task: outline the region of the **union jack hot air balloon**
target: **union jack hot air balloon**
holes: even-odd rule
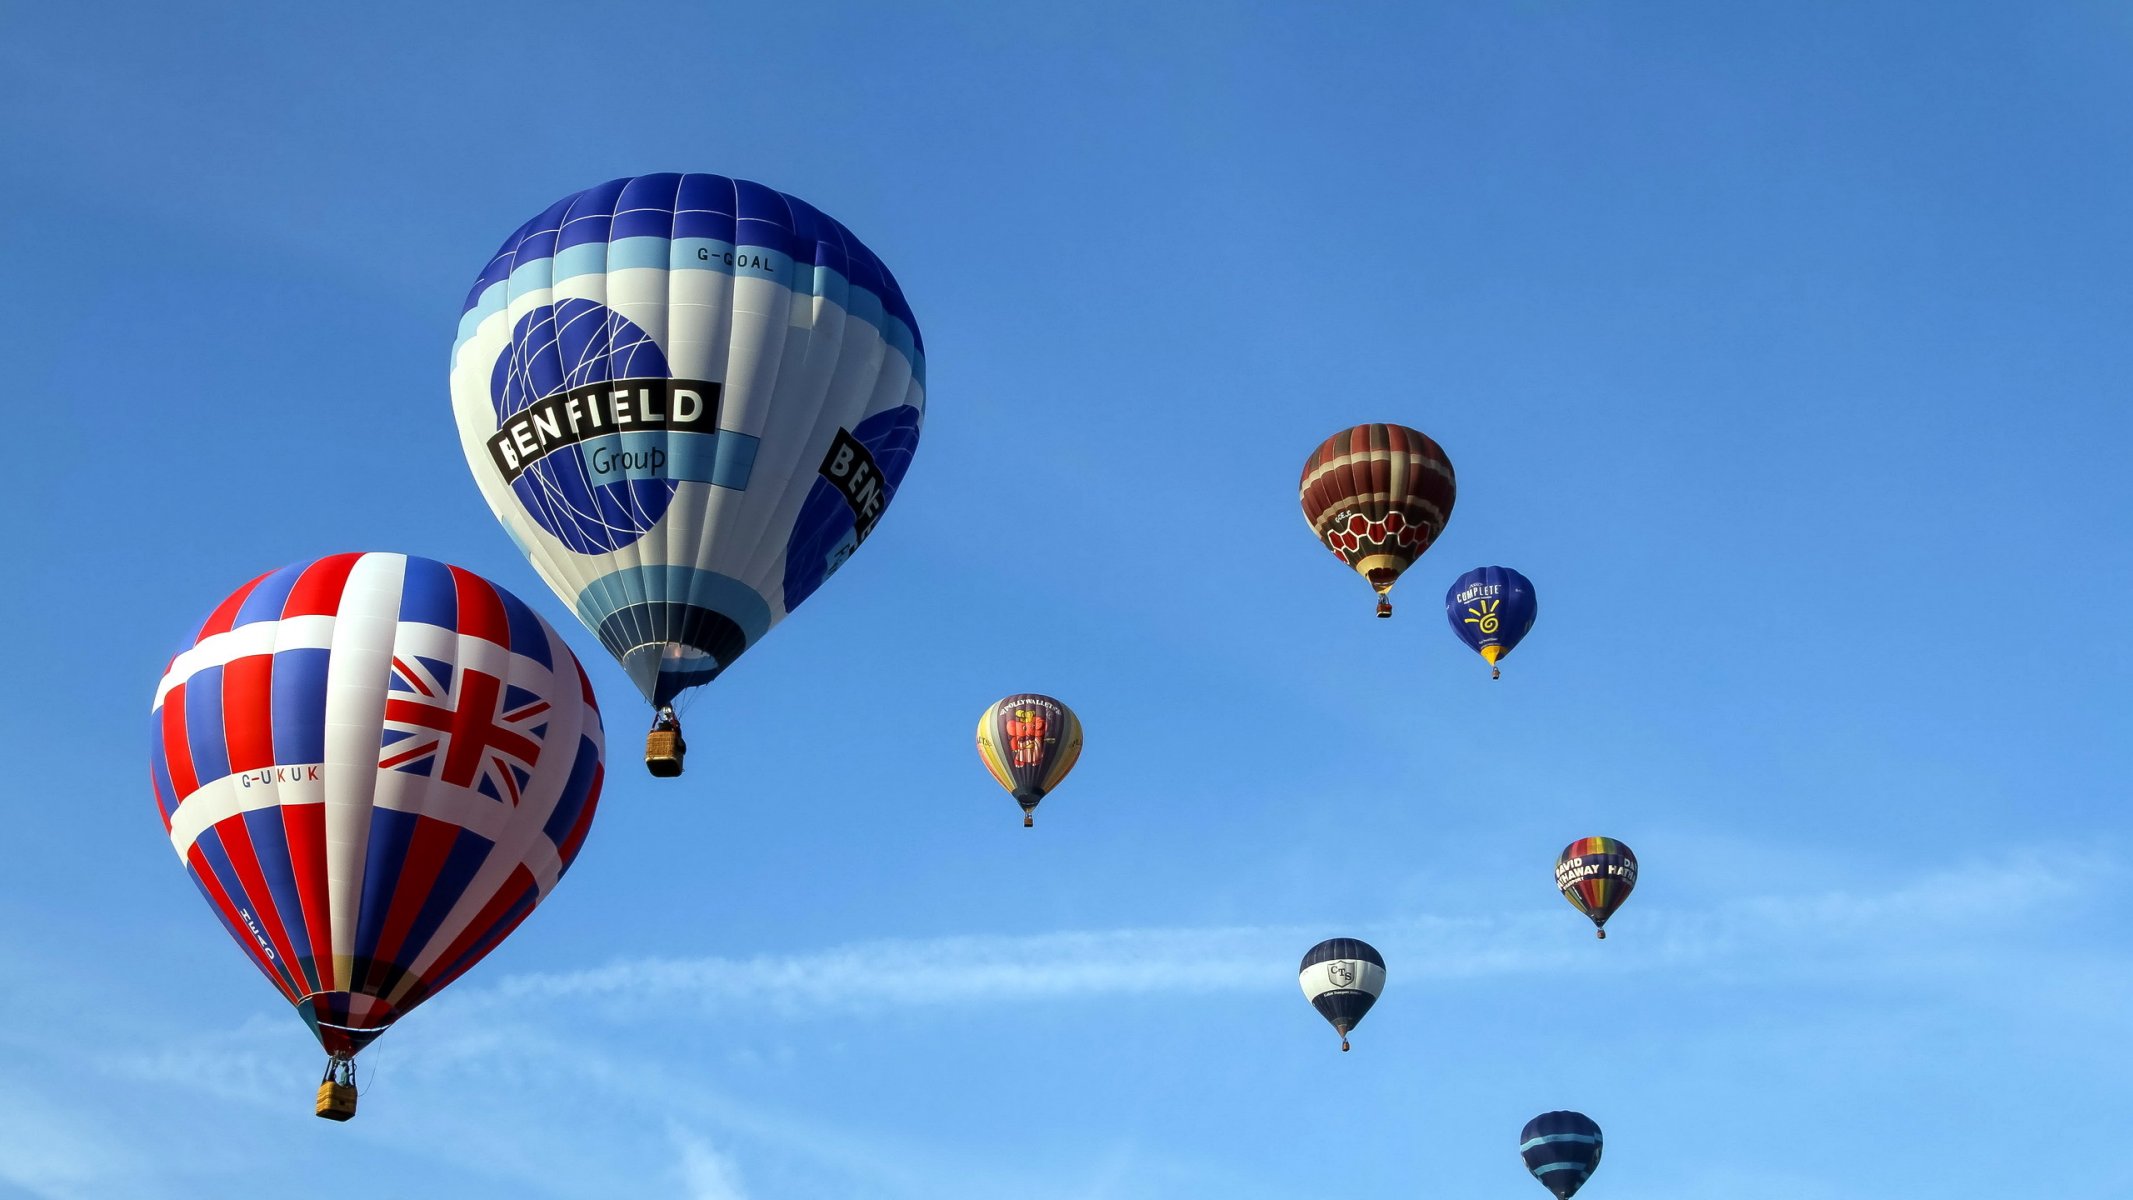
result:
[[[268,573],[241,587],[215,608],[173,656],[153,696],[149,754],[153,793],[170,844],[233,941],[317,1037],[329,1057],[317,1115],[345,1121],[355,1110],[353,1059],[364,1047],[492,951],[546,897],[574,861],[593,820],[603,779],[601,720],[584,670],[552,628],[511,593],[461,568],[401,553],[337,554]]]

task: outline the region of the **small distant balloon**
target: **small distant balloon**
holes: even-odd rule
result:
[[[1300,967],[1299,981],[1305,996],[1341,1037],[1341,1050],[1350,1050],[1347,1036],[1370,1010],[1383,990],[1386,974],[1384,961],[1376,949],[1359,939],[1336,938],[1320,942],[1305,954]]]
[[[1402,572],[1427,550],[1444,528],[1455,502],[1456,484],[1452,466],[1439,445],[1418,430],[1399,425],[1365,423],[1328,437],[1306,460],[1299,485],[1301,507],[1313,531],[1336,556],[1366,579],[1378,596],[1377,616],[1391,616],[1388,594]]]
[[[1454,633],[1469,647],[1481,655],[1492,667],[1492,678],[1501,678],[1498,663],[1516,647],[1532,626],[1537,615],[1537,600],[1531,582],[1515,569],[1487,565],[1467,572],[1454,581],[1446,595],[1446,614]]]
[[[1083,729],[1077,715],[1063,702],[1042,694],[1025,693],[1008,696],[987,707],[979,719],[976,740],[980,757],[996,781],[1013,796],[1023,809],[1026,827],[1033,826],[1033,813],[1040,801],[1061,782],[1077,762],[1083,746]]]
[[[1636,857],[1627,845],[1613,838],[1595,836],[1577,839],[1562,851],[1555,868],[1557,885],[1569,902],[1593,921],[1599,938],[1606,938],[1604,925],[1632,892],[1637,878],[1638,866]]]
[[[1587,1181],[1599,1165],[1602,1155],[1602,1137],[1600,1127],[1584,1114],[1571,1111],[1554,1111],[1537,1116],[1527,1123],[1521,1135],[1520,1153],[1529,1172],[1559,1200],[1569,1200]]]

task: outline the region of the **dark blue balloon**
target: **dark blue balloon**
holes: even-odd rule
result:
[[[1521,641],[1537,617],[1537,599],[1531,582],[1514,569],[1490,565],[1465,572],[1451,586],[1446,595],[1446,615],[1453,631],[1467,646],[1483,656],[1493,667]],[[1500,670],[1494,670],[1491,677],[1500,676]]]
[[[1569,1200],[1590,1177],[1599,1164],[1602,1154],[1602,1138],[1599,1126],[1583,1114],[1570,1111],[1553,1111],[1536,1117],[1527,1123],[1521,1135],[1520,1152],[1527,1168],[1558,1200]]]

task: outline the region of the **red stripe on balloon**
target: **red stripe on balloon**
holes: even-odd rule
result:
[[[508,615],[494,588],[483,579],[453,565],[450,569],[458,596],[459,632],[508,647],[510,643]]]
[[[223,727],[232,773],[242,773],[274,765],[272,706],[272,654],[257,654],[237,658],[224,665],[222,679]]]
[[[363,556],[359,553],[342,553],[320,559],[306,567],[292,588],[283,606],[282,615],[285,619],[290,617],[322,615],[330,616],[337,613],[347,580],[356,561]]]
[[[281,815],[287,841],[295,889],[303,907],[302,917],[313,954],[316,987],[324,991],[337,990],[341,985],[337,978],[333,951],[325,831],[325,809],[322,803],[283,804]]]

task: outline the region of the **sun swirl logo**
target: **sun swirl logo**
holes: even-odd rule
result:
[[[668,360],[649,334],[625,317],[591,300],[566,299],[534,310],[517,322],[508,349],[499,356],[492,373],[491,394],[499,425],[536,404],[586,386],[626,379],[669,379]],[[675,485],[664,478],[626,478],[596,483],[586,457],[589,442],[557,450],[530,464],[510,485],[533,520],[579,554],[608,552],[634,543],[663,517],[674,495]]]
[[[1463,620],[1465,624],[1476,626],[1479,633],[1483,635],[1494,635],[1500,629],[1500,620],[1498,611],[1501,601],[1497,599],[1488,599],[1480,602],[1479,606],[1471,606],[1466,610],[1470,615]]]

